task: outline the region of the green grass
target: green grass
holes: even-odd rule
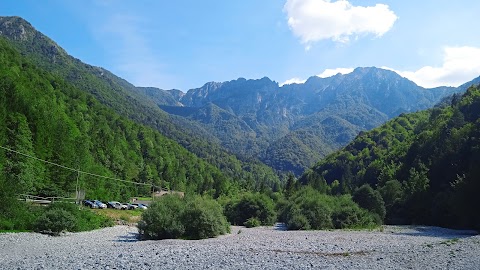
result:
[[[122,221],[133,224],[138,222],[140,220],[141,216],[144,211],[139,209],[131,210],[126,210],[112,209],[108,208],[106,209],[89,209],[93,212],[99,215],[105,216],[110,218],[116,221]]]

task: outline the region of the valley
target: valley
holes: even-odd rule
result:
[[[480,77],[470,78],[458,87],[449,86],[423,87],[389,68],[358,67],[346,72],[308,78],[283,84],[266,77],[255,79],[240,78],[221,82],[207,82],[198,88],[165,90],[149,85],[135,85],[104,68],[82,62],[20,16],[0,16],[0,197],[6,202],[0,205],[0,231],[25,233],[0,235],[0,248],[8,249],[7,241],[14,240],[17,251],[32,238],[46,253],[31,250],[23,256],[10,253],[0,266],[26,268],[35,265],[46,268],[73,267],[151,268],[161,264],[167,268],[201,267],[254,268],[313,268],[324,267],[384,269],[389,266],[435,268],[475,268],[479,263],[473,254],[478,251],[478,236],[474,230],[480,230],[480,218],[475,210],[480,201],[477,194],[480,190]],[[134,218],[134,227],[114,226],[114,220],[77,203],[88,197],[102,201],[126,201],[134,197],[155,197],[148,209]],[[74,198],[77,204],[60,200],[44,208],[18,199],[28,196]],[[96,240],[113,260],[108,260],[87,250]],[[75,247],[80,253],[60,248],[72,239],[81,241]],[[129,255],[118,249],[136,249]],[[87,259],[80,264],[79,255]],[[431,263],[442,254],[442,260]],[[163,190],[166,195],[156,197]]]

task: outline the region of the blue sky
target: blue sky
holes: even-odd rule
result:
[[[419,1],[407,0],[352,0],[348,1],[320,0],[209,0],[145,1],[107,0],[13,0],[0,2],[1,15],[6,16],[16,15],[28,20],[35,28],[53,39],[70,54],[89,64],[103,67],[138,86],[154,86],[164,89],[176,88],[184,91],[201,86],[207,81],[226,81],[239,78],[259,78],[266,76],[280,83],[300,82],[313,75],[325,76],[332,75],[338,71],[347,72],[357,66],[377,66],[391,69],[425,87],[444,85],[456,86],[480,75],[480,38],[478,34],[480,1],[472,0],[423,0]]]

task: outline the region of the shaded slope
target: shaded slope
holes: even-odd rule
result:
[[[480,88],[472,87],[463,96],[454,98],[449,106],[400,116],[369,132],[361,133],[356,139],[343,149],[327,157],[302,176],[301,181],[318,187],[338,181],[342,192],[349,192],[366,183],[380,191],[387,207],[387,221],[393,223],[420,223],[465,228],[479,228],[480,220],[472,207],[480,203],[478,195],[480,191],[480,170],[478,165],[480,161]]]

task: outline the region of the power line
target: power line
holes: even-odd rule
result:
[[[159,188],[159,187],[152,184],[150,184],[120,179],[107,176],[100,175],[88,172],[82,171],[81,170],[72,168],[59,164],[49,161],[38,158],[34,156],[30,155],[11,149],[7,148],[3,146],[0,146],[0,148],[4,149],[4,150],[22,155],[42,162],[62,168],[68,170],[87,175],[106,179],[123,182],[126,183],[130,183],[140,185],[151,186],[155,188]],[[161,186],[160,189],[162,189]]]

